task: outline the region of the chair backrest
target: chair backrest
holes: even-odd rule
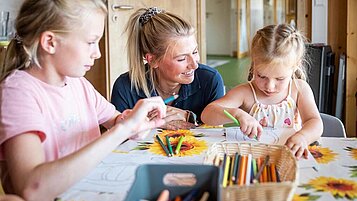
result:
[[[342,122],[337,117],[330,115],[322,113],[320,113],[320,115],[322,119],[324,128],[323,130],[322,137],[341,137],[346,138],[346,134],[344,126]]]

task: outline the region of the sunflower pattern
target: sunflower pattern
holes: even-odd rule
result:
[[[194,137],[189,135],[185,137],[180,149],[180,153],[173,155],[176,156],[180,156],[178,157],[187,156],[200,155],[203,151],[207,150],[208,147],[205,141],[201,140],[198,140]],[[152,145],[149,146],[148,150],[152,153],[161,155],[166,156],[166,154],[159,143],[155,141]],[[177,150],[176,149],[179,139],[179,137],[170,137],[169,139],[173,150]],[[163,144],[167,145],[165,140]],[[160,136],[160,138],[165,139],[161,136]],[[164,135],[162,134],[161,134],[160,135]]]
[[[355,166],[348,166],[346,167],[350,168],[351,175],[349,176],[353,177],[357,177],[357,165]]]
[[[328,192],[332,194],[336,199],[339,198],[345,198],[353,200],[353,199],[357,199],[357,184],[355,181],[339,178],[327,177],[321,176],[310,180],[308,184],[303,185],[301,186],[307,189],[314,189],[317,191]]]
[[[347,147],[343,150],[349,151],[347,152],[350,152],[350,154],[352,157],[353,158],[356,160],[357,160],[357,148]]]
[[[294,193],[293,200],[291,201],[314,201],[319,199],[321,197],[318,195],[310,195],[309,193],[305,193],[303,194],[299,194],[301,195],[295,194]]]
[[[309,150],[317,162],[317,163],[326,164],[332,161],[336,160],[336,158],[338,155],[338,154],[333,152],[331,149],[319,146],[313,145],[314,146],[309,146]]]

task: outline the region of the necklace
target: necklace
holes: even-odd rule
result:
[[[161,88],[160,87],[158,83],[156,83],[156,87],[162,95],[166,95],[171,96],[177,94],[176,91],[176,90],[180,88],[181,84],[179,84],[175,87],[171,90],[173,91],[166,91]]]

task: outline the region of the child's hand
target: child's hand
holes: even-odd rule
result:
[[[115,123],[121,122],[129,116],[131,115],[129,114],[133,111],[131,109],[127,109],[125,110],[120,114],[118,115],[115,121]]]
[[[249,138],[252,138],[256,136],[259,140],[261,134],[263,130],[262,127],[257,120],[247,113],[245,112],[243,113],[241,113],[238,119],[240,123],[240,128],[243,133],[247,135],[248,135]]]
[[[158,97],[151,97],[153,98],[140,99],[136,104],[132,110],[125,118],[123,122],[128,128],[132,130],[133,134],[137,134],[143,131],[158,127],[164,124],[166,120],[162,119],[166,116],[166,106],[163,101],[162,98]],[[148,115],[154,113],[154,117],[150,118],[149,119]]]
[[[287,139],[286,145],[291,151],[296,158],[299,159],[303,156],[307,159],[308,155],[308,144],[305,138],[301,133],[298,132],[296,133]]]

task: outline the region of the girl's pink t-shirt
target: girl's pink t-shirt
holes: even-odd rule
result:
[[[47,161],[58,159],[74,152],[99,137],[100,133],[99,125],[110,119],[115,113],[115,107],[96,91],[89,81],[83,77],[79,78],[67,78],[65,86],[60,87],[49,85],[37,79],[26,72],[21,70],[16,70],[3,81],[0,86],[1,93],[0,96],[1,105],[0,116],[0,161],[4,161],[3,148],[3,143],[7,140],[15,136],[28,132],[34,132],[38,134],[43,144]]]

